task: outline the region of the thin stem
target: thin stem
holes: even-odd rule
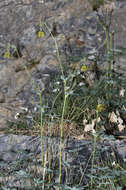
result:
[[[59,154],[59,185],[61,182],[61,174],[62,170],[61,172],[62,166],[62,158],[61,160],[62,156],[62,144],[63,130],[63,124],[64,116],[65,112],[66,102],[68,95],[66,93],[66,80],[64,80],[64,98],[63,107],[61,119],[60,126],[60,139]]]
[[[64,78],[64,74],[61,60],[60,56],[59,51],[58,45],[56,39],[53,35],[46,23],[44,23],[49,33],[54,41],[56,49],[57,56],[60,67],[62,75]]]
[[[40,135],[41,139],[40,137],[41,141],[41,154],[42,168],[44,165],[44,157],[43,144],[43,114],[42,101],[41,93],[39,93],[40,101],[41,112],[40,113]]]
[[[61,183],[61,176],[62,162],[61,157],[62,157],[61,153],[62,155],[62,145],[63,129],[63,124],[64,116],[65,112],[66,102],[68,95],[66,93],[66,81],[64,75],[63,69],[60,57],[58,45],[56,39],[51,32],[48,26],[45,24],[46,27],[49,33],[54,41],[56,49],[57,56],[60,67],[61,73],[63,78],[64,86],[64,99],[62,113],[60,124],[60,139],[59,154],[59,183]]]
[[[97,127],[98,115],[98,111],[96,111],[97,116],[96,117],[96,134],[94,134],[94,138],[93,147],[92,159],[91,172],[91,190],[93,187],[93,172],[95,157],[96,148],[97,136]]]

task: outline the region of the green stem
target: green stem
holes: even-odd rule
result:
[[[57,56],[60,67],[62,75],[64,78],[64,74],[61,60],[60,56],[59,51],[58,45],[56,39],[53,35],[46,23],[44,23],[49,33],[54,41],[56,49]]]
[[[97,136],[97,127],[98,115],[98,111],[95,113],[97,114],[96,121],[96,134],[94,134],[94,138],[93,147],[92,158],[91,171],[91,190],[93,187],[93,172],[95,157],[96,148]]]
[[[40,137],[41,141],[41,154],[42,168],[44,165],[44,157],[43,144],[43,114],[42,101],[41,93],[39,93],[40,101],[41,112],[40,113],[40,135],[41,139]]]
[[[64,79],[64,92],[65,90],[64,98],[63,107],[61,119],[60,126],[60,139],[59,154],[59,185],[61,182],[61,174],[62,170],[61,172],[62,168],[62,158],[61,160],[62,156],[62,144],[63,130],[63,123],[65,111],[66,101],[68,96],[67,96],[66,92],[65,88],[66,90],[66,82]]]

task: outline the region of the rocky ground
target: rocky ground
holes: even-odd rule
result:
[[[56,188],[56,183],[58,183],[59,159],[59,138],[53,137],[55,138],[43,137],[41,140],[40,137],[31,136],[9,135],[0,135],[0,169],[1,173],[0,182],[3,185],[0,187],[25,189],[37,187],[37,183],[35,183],[34,179],[41,178],[43,177],[44,171],[43,167],[41,165],[42,156],[41,153],[41,143],[43,143],[44,167],[53,171],[51,174],[52,185],[50,186]],[[92,142],[87,140],[79,140],[64,138],[62,144],[62,183],[69,184],[80,183],[81,178],[81,184],[85,190],[88,182],[88,178],[87,177],[90,172],[91,166],[91,156],[93,147],[92,146]],[[118,163],[115,157],[118,158],[118,161],[125,162],[126,154],[126,150],[125,146],[124,141],[117,140],[108,138],[109,139],[104,139],[101,143],[97,144],[97,153],[96,162],[99,165],[106,161],[106,162],[111,161],[114,165]],[[102,149],[102,153],[99,154],[99,150],[101,152]],[[48,176],[48,172],[46,172],[46,176]]]

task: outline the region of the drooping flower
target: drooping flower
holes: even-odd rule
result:
[[[39,38],[43,38],[45,34],[44,33],[43,31],[38,31],[37,34],[38,39]]]
[[[81,67],[81,72],[86,72],[88,70],[88,66],[84,65]]]
[[[65,35],[63,34],[61,34],[61,39],[65,40]]]
[[[10,58],[11,55],[9,51],[8,50],[4,53],[3,57],[6,59]]]
[[[104,105],[102,104],[98,104],[96,108],[97,113],[98,112],[102,112],[104,109]]]

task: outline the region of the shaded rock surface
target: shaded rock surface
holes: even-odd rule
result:
[[[20,175],[21,173],[25,175],[34,172],[42,178],[44,170],[41,166],[41,142],[40,137],[25,136],[9,135],[1,135],[0,140],[1,147],[0,152],[0,157],[1,169],[0,167],[1,172],[4,171],[5,177],[4,175],[0,177],[0,180],[4,187],[12,187],[25,188],[25,182],[30,188],[32,185],[32,180],[23,178],[24,177]],[[73,179],[74,180],[79,180],[78,175],[81,177],[80,167],[80,163],[84,162],[83,163],[83,167],[86,167],[86,171],[90,170],[90,165],[86,166],[88,159],[90,164],[90,162],[90,159],[92,147],[91,142],[85,141],[76,141],[68,139],[64,139],[62,148],[62,173],[65,178],[67,183],[74,183]],[[42,141],[43,143],[43,148],[44,162],[46,163],[45,167],[48,168],[50,162],[50,168],[53,172],[51,177],[54,184],[58,182],[59,159],[59,138],[51,138],[43,137]],[[15,162],[19,163],[15,167],[14,173],[10,173],[13,163],[17,163]],[[65,174],[65,167],[67,171]],[[72,174],[69,176],[69,172]],[[15,176],[17,172],[17,177]],[[66,178],[64,175],[67,175]],[[76,174],[74,174],[76,170]],[[74,145],[74,150],[73,148]]]
[[[44,162],[46,163],[45,167],[49,168],[49,161],[50,163],[50,170],[53,170],[52,179],[54,185],[58,182],[59,158],[59,138],[53,138],[43,137],[41,140],[40,137],[31,136],[9,135],[0,135],[0,166],[1,174],[3,170],[4,172],[0,178],[0,182],[6,187],[13,187],[24,188],[26,184],[30,187],[32,184],[32,180],[27,175],[33,172],[36,172],[36,176],[39,175],[42,177],[44,171],[42,166],[41,168],[41,160],[42,156],[40,151],[43,150]],[[87,182],[86,176],[90,173],[92,148],[93,148],[91,141],[83,140],[78,141],[73,139],[63,139],[62,143],[62,172],[63,178],[66,182],[66,184],[74,184],[75,180],[80,182],[81,178],[81,184],[85,185]],[[102,148],[104,145],[108,148],[96,157],[98,163],[102,156],[102,163],[106,157],[104,156],[109,154],[112,162],[112,154],[116,152],[116,157],[124,162],[126,159],[126,155],[125,142],[123,141],[117,142],[119,141],[110,141],[106,140],[101,146],[98,142],[97,146],[97,150]],[[41,147],[41,141],[42,139],[43,149]],[[10,173],[11,169],[13,171]],[[69,171],[71,173],[69,176]],[[84,172],[84,175],[81,174]],[[23,176],[27,176],[27,178]],[[107,158],[108,160],[108,155]]]

